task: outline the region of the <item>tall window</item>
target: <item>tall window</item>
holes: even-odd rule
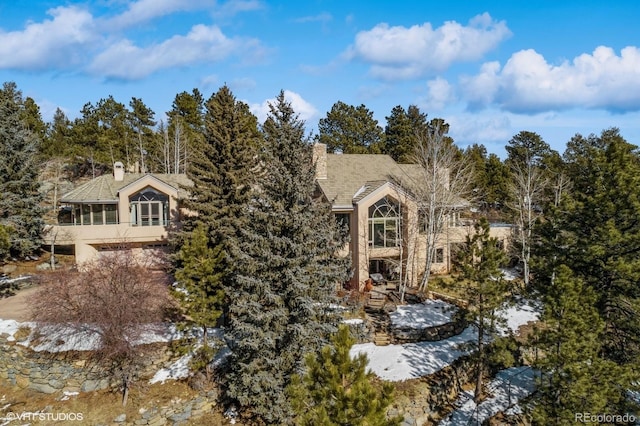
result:
[[[130,221],[132,226],[148,226],[167,225],[169,218],[168,206],[169,208],[168,196],[150,187],[149,186],[129,198],[130,204]]]
[[[399,204],[388,197],[384,197],[369,208],[369,245],[373,247],[395,247],[401,244],[401,224]]]

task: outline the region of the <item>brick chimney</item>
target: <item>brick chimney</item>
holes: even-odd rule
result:
[[[327,148],[326,144],[318,143],[313,144],[313,161],[315,165],[316,171],[316,179],[327,179]]]
[[[115,182],[116,181],[123,181],[124,179],[124,168],[123,163],[118,161],[114,163],[113,168],[113,173]]]

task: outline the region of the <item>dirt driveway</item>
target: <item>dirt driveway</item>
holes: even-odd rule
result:
[[[39,288],[34,286],[19,291],[13,296],[0,299],[0,319],[11,319],[22,322],[30,320],[30,312],[29,297]]]

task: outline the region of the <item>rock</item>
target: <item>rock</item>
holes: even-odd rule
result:
[[[108,387],[108,383],[105,378],[102,380],[87,380],[82,384],[81,391],[84,392],[90,392],[106,388]]]
[[[30,383],[30,388],[41,393],[52,394],[58,391],[57,390],[46,383]]]
[[[9,264],[2,266],[2,268],[0,270],[3,274],[10,274],[16,271],[17,270],[17,266],[13,264]]]
[[[124,423],[126,421],[126,417],[127,417],[125,413],[123,413],[116,417],[114,420],[115,423]]]
[[[36,270],[40,271],[44,271],[49,270],[51,269],[51,265],[48,263],[41,263],[36,266]]]
[[[408,414],[405,414],[403,421],[401,424],[401,426],[417,426],[416,420]]]
[[[16,384],[19,388],[24,389],[28,387],[29,385],[29,379],[23,376],[19,375],[20,376],[16,376],[15,380]]]

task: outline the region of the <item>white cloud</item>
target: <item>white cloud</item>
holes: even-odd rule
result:
[[[512,34],[504,21],[495,22],[487,12],[471,19],[468,25],[464,26],[454,21],[445,22],[441,27],[433,29],[430,23],[410,27],[398,26],[391,27],[385,23],[379,24],[369,31],[358,32],[354,43],[344,55],[349,59],[359,59],[371,65],[371,72],[374,77],[391,80],[415,78],[444,70],[456,62],[474,61],[482,58],[487,53]]]
[[[292,108],[301,120],[307,121],[317,115],[318,111],[314,106],[305,100],[297,93],[287,90],[284,91],[285,100],[290,103]],[[275,104],[276,98],[274,97],[266,100],[260,104],[251,104],[250,109],[258,118],[259,122],[263,123],[266,119],[270,110],[269,105],[271,104]]]
[[[224,17],[230,17],[235,15],[241,12],[245,12],[257,10],[261,9],[264,7],[262,2],[258,0],[229,0],[222,4],[218,9],[213,11],[215,16],[223,18]]]
[[[455,140],[469,144],[478,143],[487,146],[502,146],[515,134],[508,114],[496,112],[489,114],[457,114],[446,118],[451,130],[450,134]]]
[[[28,22],[23,31],[0,32],[0,68],[39,70],[55,67],[66,68],[81,62],[85,51],[90,49],[99,39],[93,28],[93,19],[90,13],[83,9],[75,6],[69,7],[59,7],[46,11],[54,19],[46,20],[40,23]]]
[[[421,101],[421,106],[427,111],[438,111],[443,109],[450,104],[456,102],[456,97],[454,92],[454,88],[450,85],[448,81],[440,77],[427,82],[427,96],[423,103]]]
[[[215,7],[216,0],[191,0],[187,1],[181,0],[139,0],[131,3],[128,9],[124,12],[107,21],[109,26],[116,28],[125,28],[133,26],[137,24],[150,21],[158,17],[165,16],[176,12],[198,10]]]
[[[460,80],[470,107],[474,109],[494,104],[508,111],[525,113],[575,108],[602,109],[619,112],[640,110],[640,50],[636,47],[625,47],[618,56],[612,48],[601,46],[595,49],[592,54],[583,54],[570,61],[566,61],[558,65],[549,64],[542,55],[531,49],[515,52],[501,70],[498,63],[485,63],[478,75]]]
[[[184,66],[197,63],[216,62],[228,57],[235,53],[241,52],[243,56],[260,57],[263,50],[258,40],[252,39],[227,38],[217,26],[195,25],[186,36],[177,35],[160,43],[145,47],[136,46],[130,40],[122,40],[114,44],[95,57],[89,68],[91,72],[102,76],[133,80],[142,78],[162,69]]]

